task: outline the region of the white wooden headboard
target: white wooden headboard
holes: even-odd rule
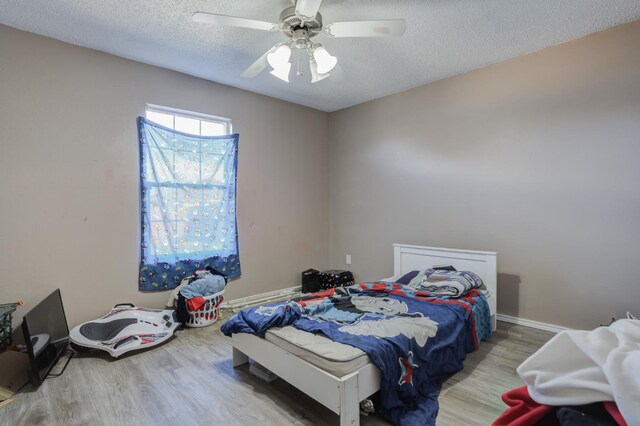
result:
[[[450,265],[459,270],[471,271],[480,276],[491,295],[488,299],[492,317],[493,328],[495,329],[496,321],[497,291],[497,252],[464,250],[445,248],[428,247],[399,244],[394,244],[394,280],[399,278],[410,271],[421,270],[437,265]]]

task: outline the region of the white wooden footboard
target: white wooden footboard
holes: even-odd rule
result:
[[[342,377],[337,377],[313,365],[266,340],[250,334],[241,333],[232,335],[231,342],[233,349],[233,367],[247,363],[249,358],[264,366],[283,379],[339,415],[341,426],[355,426],[359,424],[359,402],[379,390],[380,384],[380,372],[373,364],[369,363],[358,370]]]

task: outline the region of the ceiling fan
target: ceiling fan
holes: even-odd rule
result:
[[[322,17],[318,11],[322,0],[293,0],[295,4],[282,11],[278,23],[274,23],[244,18],[201,12],[197,12],[192,16],[195,22],[226,26],[231,26],[283,33],[289,40],[275,45],[253,63],[242,73],[243,77],[252,78],[258,75],[269,65],[272,69],[271,74],[285,82],[289,82],[292,49],[307,53],[309,57],[309,64],[313,83],[320,81],[330,76],[330,72],[337,67],[337,58],[329,54],[322,44],[313,42],[311,39],[320,34],[330,37],[376,37],[399,36],[403,34],[406,28],[404,19],[338,22],[323,24]],[[298,75],[302,74],[298,69]]]

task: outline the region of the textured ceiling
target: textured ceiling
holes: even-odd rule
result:
[[[0,0],[0,23],[75,44],[99,50],[326,111],[333,111],[508,59],[640,18],[640,0],[419,0],[397,1],[357,0],[344,1],[324,0],[320,10],[325,23],[337,21],[402,18],[407,21],[407,32],[400,38],[353,38],[331,39],[321,35],[316,38],[337,58],[345,73],[341,81],[329,79],[311,85],[307,65],[304,77],[296,78],[292,70],[291,83],[282,82],[265,71],[253,80],[240,77],[244,69],[277,42],[284,40],[283,34],[227,27],[214,27],[192,22],[191,15],[196,11],[226,14],[273,22],[277,22],[280,11],[292,4],[290,0],[27,0]]]

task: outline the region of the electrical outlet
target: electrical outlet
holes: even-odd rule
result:
[[[347,265],[350,265],[351,263],[351,255],[349,254],[346,255],[346,260],[345,260]]]

